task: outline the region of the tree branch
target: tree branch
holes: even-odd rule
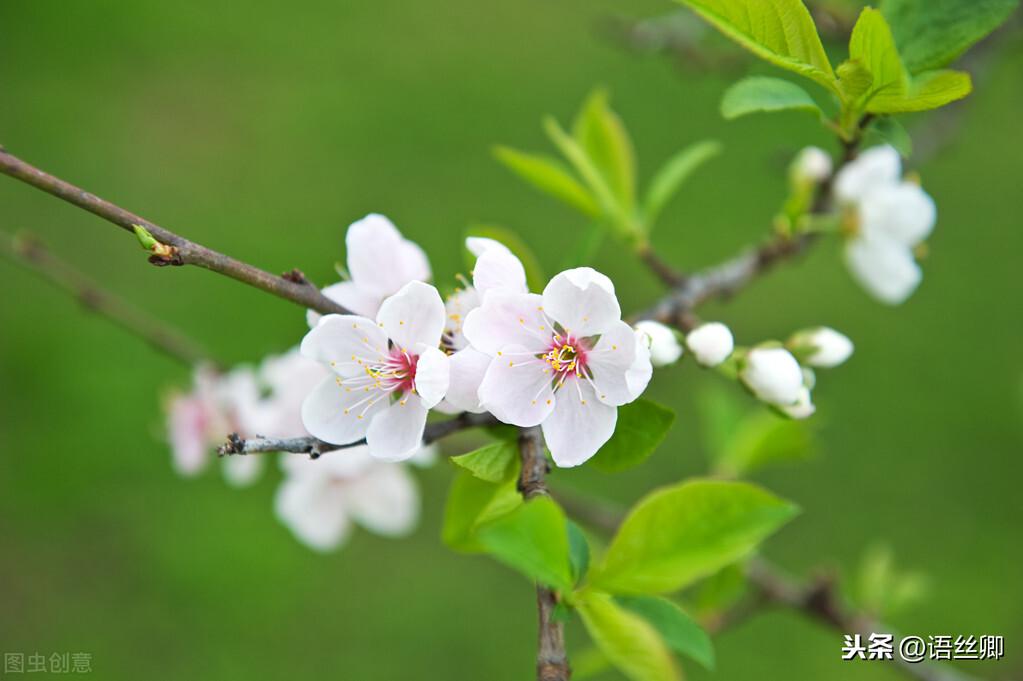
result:
[[[0,146],[0,172],[19,180],[92,213],[134,234],[135,224],[145,228],[159,243],[149,261],[158,266],[193,265],[216,272],[302,306],[326,314],[333,313],[348,314],[346,309],[325,296],[314,286],[307,282],[297,281],[290,277],[277,276],[196,243],[45,172],[12,155]]]
[[[32,271],[73,297],[85,308],[106,318],[168,356],[188,366],[203,363],[214,364],[200,345],[180,331],[104,289],[86,275],[51,253],[38,238],[26,234],[13,235],[0,230],[0,255]]]
[[[545,586],[536,585],[539,631],[538,632],[537,681],[567,681],[572,676],[565,647],[563,624],[555,619],[554,612],[559,600],[557,592]],[[539,427],[520,428],[519,443],[521,462],[521,470],[518,486],[520,492],[526,500],[542,496],[550,496],[544,480],[549,467],[544,451],[542,436]]]

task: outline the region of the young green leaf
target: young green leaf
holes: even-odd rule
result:
[[[590,559],[590,552],[588,540],[580,527],[574,521],[568,520],[566,522],[568,535],[570,564],[572,569],[573,581],[577,583],[584,578],[589,569]]]
[[[868,111],[876,113],[908,113],[934,109],[967,96],[973,90],[970,75],[962,71],[941,70],[921,73],[914,77],[910,83],[908,91],[901,96],[890,95],[882,93],[872,99],[867,108]]]
[[[811,79],[837,94],[835,77],[810,13],[801,0],[678,0],[692,9],[728,37],[766,61]]]
[[[657,447],[663,441],[675,419],[675,414],[670,409],[648,399],[641,398],[618,409],[618,418],[613,436],[597,453],[589,463],[602,472],[616,472],[630,468],[643,462]]]
[[[451,457],[451,462],[470,472],[473,476],[487,482],[498,483],[508,479],[508,471],[512,462],[518,455],[517,445],[513,442],[503,440],[498,442],[487,445],[468,453]]]
[[[652,594],[672,592],[708,575],[751,552],[758,544],[796,514],[796,507],[756,486],[746,483],[703,480],[695,480],[660,489],[641,499],[622,523],[601,564],[591,569],[591,583],[597,588],[615,593],[634,594]]]
[[[870,128],[867,134],[867,142],[864,146],[871,146],[878,142],[892,145],[905,159],[912,155],[912,140],[906,128],[896,119],[889,116],[885,116],[878,119]]]
[[[807,459],[812,453],[812,435],[804,421],[782,418],[772,413],[758,410],[742,420],[727,443],[719,452],[716,458],[716,470],[719,474],[731,477],[741,477],[772,463]]]
[[[547,497],[539,497],[525,503],[513,511],[479,527],[477,531],[477,539],[487,552],[503,563],[521,572],[532,580],[563,590],[571,589],[573,582],[569,551],[569,537],[564,513],[554,501]]]
[[[522,262],[530,289],[536,291],[542,290],[548,280],[538,258],[530,247],[516,232],[500,226],[484,224],[474,224],[466,230],[465,236],[483,237],[492,239],[503,244]],[[466,248],[467,265],[471,269],[475,263],[475,258]]]
[[[905,95],[909,86],[909,78],[900,58],[890,29],[882,14],[877,10],[868,7],[862,11],[853,29],[849,44],[850,60],[861,65],[871,76],[871,84],[865,95],[869,103],[880,97],[900,97]]]
[[[442,530],[442,538],[445,544],[456,551],[467,552],[481,552],[483,548],[476,539],[476,530],[480,525],[510,512],[522,503],[522,498],[516,488],[515,475],[510,476],[508,480],[500,484],[492,484],[475,477],[467,471],[461,471],[453,480],[446,504]]]
[[[811,112],[819,116],[823,114],[817,104],[804,89],[793,83],[782,79],[765,77],[748,77],[732,85],[726,92],[721,102],[720,108],[723,117],[730,120],[749,114],[759,112],[771,112],[789,110],[801,110]]]
[[[839,90],[844,101],[851,102],[857,101],[870,90],[873,80],[873,75],[859,60],[849,60],[842,62],[836,69]]]
[[[591,93],[583,105],[573,125],[573,135],[602,175],[612,192],[626,211],[631,211],[635,202],[635,157],[633,145],[626,129],[618,115],[610,108],[607,90],[598,88]]]
[[[494,157],[502,164],[521,178],[543,192],[566,204],[591,218],[600,215],[600,210],[596,202],[587,190],[559,160],[545,156],[531,154],[503,146],[498,146],[494,148]]]
[[[634,596],[632,597],[619,597],[615,599],[623,606],[639,615],[655,627],[671,649],[689,657],[707,669],[713,671],[715,664],[715,658],[713,646],[709,636],[699,624],[676,604],[669,600],[660,597],[646,596]]]
[[[881,10],[890,24],[904,64],[912,74],[942,68],[955,60],[970,47],[993,31],[1004,22],[1018,5],[1018,0],[882,0]]]
[[[695,143],[676,153],[665,162],[653,177],[645,195],[643,211],[644,218],[643,223],[648,231],[652,228],[663,209],[694,171],[707,161],[718,155],[723,150],[719,142],[708,140]]]
[[[681,674],[664,640],[655,628],[640,616],[618,605],[609,594],[585,590],[578,605],[578,611],[590,636],[609,661],[631,681],[681,681]]]

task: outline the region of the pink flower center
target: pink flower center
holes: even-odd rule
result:
[[[368,410],[381,400],[394,395],[404,404],[409,394],[416,391],[416,375],[419,356],[402,350],[395,345],[389,350],[389,354],[373,360],[359,358],[353,355],[352,360],[362,367],[363,373],[347,378],[336,377],[337,384],[347,392],[362,392],[367,393],[364,398],[344,408],[344,415],[354,414],[361,420]]]
[[[555,381],[559,387],[571,374],[581,378],[586,375],[587,354],[589,349],[582,340],[568,335],[555,334],[552,339],[547,353],[542,355],[542,359],[547,362],[554,374]]]

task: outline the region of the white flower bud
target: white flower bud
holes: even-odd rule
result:
[[[800,392],[796,402],[791,405],[780,407],[790,417],[794,419],[805,419],[812,415],[815,411],[815,405],[812,403],[810,389],[805,386]]]
[[[674,331],[666,326],[656,321],[645,320],[637,323],[634,328],[639,334],[639,338],[642,338],[650,352],[650,360],[654,367],[666,366],[675,363],[683,353],[683,349]]]
[[[811,146],[803,149],[797,156],[793,165],[793,176],[797,182],[816,183],[823,182],[831,176],[833,167],[831,156],[819,147]]]
[[[789,342],[789,347],[797,351],[801,350],[805,352],[804,363],[810,366],[825,368],[832,368],[845,362],[853,354],[854,346],[851,340],[843,334],[829,327],[820,327],[796,333]]]
[[[734,341],[731,331],[724,324],[717,322],[710,322],[702,325],[689,333],[686,338],[686,343],[696,359],[702,366],[713,367],[719,365],[730,356],[734,348]]]
[[[766,402],[782,407],[795,404],[799,398],[804,387],[802,370],[797,360],[788,350],[778,347],[761,347],[750,350],[746,357],[740,372],[740,378],[758,398]]]

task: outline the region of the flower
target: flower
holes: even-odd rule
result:
[[[815,405],[811,402],[811,387],[803,386],[799,392],[796,402],[790,405],[781,406],[780,409],[792,419],[803,419],[807,418],[815,413],[816,409]]]
[[[853,354],[854,346],[851,340],[843,334],[829,327],[819,327],[799,332],[793,335],[786,345],[804,359],[803,363],[810,366],[825,368],[833,368],[845,362]]]
[[[418,522],[420,500],[416,484],[404,465],[380,461],[371,456],[367,446],[356,446],[315,459],[292,455],[282,455],[281,462],[285,476],[275,495],[275,512],[280,521],[304,544],[318,551],[334,550],[345,541],[354,523],[374,533],[386,536],[400,536],[408,534]]]
[[[614,432],[618,406],[634,401],[649,379],[649,358],[637,350],[636,332],[621,319],[621,311],[610,279],[593,269],[585,267],[563,271],[550,281],[541,295],[492,289],[466,319],[463,332],[473,347],[491,358],[477,393],[482,407],[506,423],[522,427],[542,426],[544,437],[557,466],[577,466],[592,457]]]
[[[637,323],[634,328],[642,335],[641,341],[649,349],[650,359],[653,367],[660,367],[672,364],[681,357],[683,350],[674,331],[661,323],[650,320],[644,320]]]
[[[742,381],[759,399],[779,407],[794,405],[800,398],[804,389],[802,368],[794,356],[786,349],[779,347],[761,347],[752,348],[743,359],[739,374]]]
[[[871,148],[840,171],[835,179],[835,196],[848,212],[853,233],[846,243],[845,260],[854,277],[874,297],[888,304],[899,304],[908,298],[920,283],[922,274],[914,256],[914,250],[932,231],[936,218],[936,208],[932,199],[916,183],[901,180],[901,162],[897,151],[889,146]]]
[[[799,183],[814,184],[822,182],[831,176],[833,167],[831,155],[818,147],[808,146],[801,150],[793,163],[792,169],[793,177]]]
[[[389,219],[379,214],[371,214],[350,225],[345,238],[348,270],[350,280],[337,283],[322,289],[323,294],[355,314],[371,318],[375,316],[384,299],[394,294],[411,281],[428,281],[431,277],[431,270],[426,256],[422,249],[412,241],[405,239]],[[314,327],[321,316],[317,312],[309,310],[306,317],[310,327]]]
[[[713,367],[722,363],[732,354],[734,347],[734,341],[731,331],[723,324],[719,322],[712,322],[703,324],[692,331],[686,337],[686,344],[698,362],[707,367]]]
[[[301,353],[330,367],[333,374],[322,380],[302,403],[302,420],[309,434],[333,444],[350,444],[365,438],[373,457],[392,461],[408,459],[420,445],[428,411],[443,398],[449,384],[449,360],[439,347],[445,319],[444,305],[436,289],[428,284],[412,281],[382,303],[374,321],[357,315],[325,315],[304,338],[301,345]]]

